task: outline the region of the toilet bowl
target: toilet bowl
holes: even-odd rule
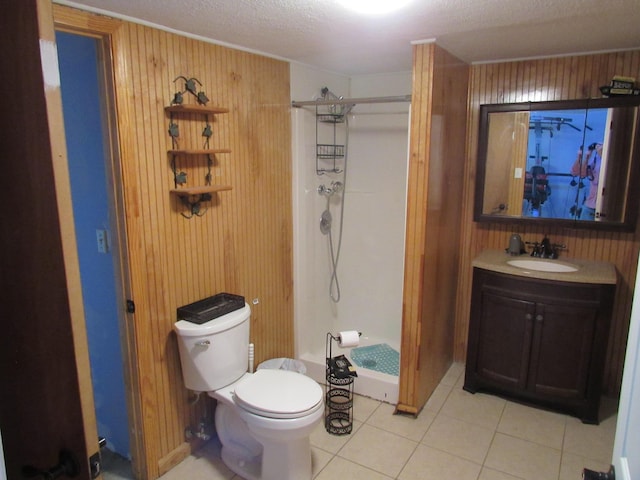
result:
[[[173,325],[177,335],[185,386],[193,391],[206,393],[217,400],[215,419],[217,433],[222,445],[222,461],[235,473],[248,480],[310,480],[312,475],[310,435],[324,415],[323,391],[318,383],[299,372],[263,369],[248,374],[249,327],[250,307],[245,303],[245,307],[201,324],[180,320]]]
[[[208,394],[218,401],[216,412],[216,429],[222,445],[222,459],[231,470],[249,480],[287,480],[312,479],[311,452],[309,436],[323,416],[324,410],[321,387],[313,380],[296,372],[277,370],[260,370],[253,374],[246,374],[234,384]]]

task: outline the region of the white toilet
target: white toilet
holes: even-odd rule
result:
[[[242,308],[202,324],[180,320],[173,325],[177,334],[184,381],[187,388],[197,392],[205,392],[218,401],[215,417],[216,429],[222,445],[222,459],[230,469],[247,480],[304,480],[312,478],[310,435],[324,414],[323,393],[321,387],[309,377],[292,371],[262,369],[248,374],[250,309],[248,304]]]

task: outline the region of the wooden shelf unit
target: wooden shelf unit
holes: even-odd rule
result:
[[[208,186],[202,186],[190,187],[178,188],[170,190],[170,193],[176,195],[180,197],[195,196],[210,193],[215,193],[221,191],[225,191],[232,190],[232,186],[228,185],[212,185]]]
[[[174,149],[166,151],[171,155],[208,155],[226,153],[231,153],[231,149],[179,149],[173,150]]]
[[[210,107],[202,105],[190,105],[183,104],[179,105],[173,105],[165,107],[165,111],[171,113],[186,113],[209,114],[220,114],[229,113],[229,109],[222,107]]]
[[[195,215],[200,216],[204,213],[201,209],[201,202],[210,201],[214,193],[231,190],[233,186],[227,185],[211,185],[211,167],[213,163],[212,156],[218,154],[229,154],[232,150],[225,148],[206,148],[211,134],[211,127],[209,123],[209,115],[224,114],[229,112],[229,108],[219,107],[212,107],[204,105],[193,105],[179,104],[165,107],[165,111],[170,115],[170,127],[169,132],[172,137],[173,147],[178,147],[176,139],[178,127],[174,117],[184,114],[196,114],[205,116],[206,127],[210,131],[204,148],[175,148],[166,150],[171,159],[171,164],[174,175],[175,189],[169,190],[171,194],[180,198],[184,204],[190,208],[190,215],[182,214],[187,218],[191,218]],[[193,187],[179,187],[183,182],[178,178],[182,176],[186,178],[185,172],[178,172],[177,159],[181,156],[205,156],[209,166],[209,171],[205,179],[207,184]],[[172,132],[172,126],[176,129],[175,138]]]

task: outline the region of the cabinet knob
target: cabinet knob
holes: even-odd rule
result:
[[[533,317],[534,316],[530,313],[528,313],[525,315],[525,319],[527,320],[531,320]]]
[[[538,314],[537,316],[536,314],[536,321],[541,322],[543,320],[543,316],[542,314]]]

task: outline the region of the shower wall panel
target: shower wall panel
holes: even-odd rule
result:
[[[324,355],[326,333],[355,329],[399,348],[401,328],[403,261],[409,104],[358,104],[349,116],[349,134],[346,180],[342,174],[315,175],[315,108],[294,110],[294,200],[296,267],[296,322],[297,355],[313,354]],[[411,73],[357,77],[349,79],[302,67],[292,65],[292,99],[309,100],[326,84],[335,94],[347,97],[363,97],[405,95],[411,91]],[[327,198],[316,193],[320,184],[327,185],[333,180],[346,181],[345,192],[331,197],[329,206],[333,219],[334,248],[337,248],[342,198],[345,202],[342,245],[337,271],[341,297],[337,304],[329,298],[331,267],[328,239],[319,230],[320,216],[327,207]]]

